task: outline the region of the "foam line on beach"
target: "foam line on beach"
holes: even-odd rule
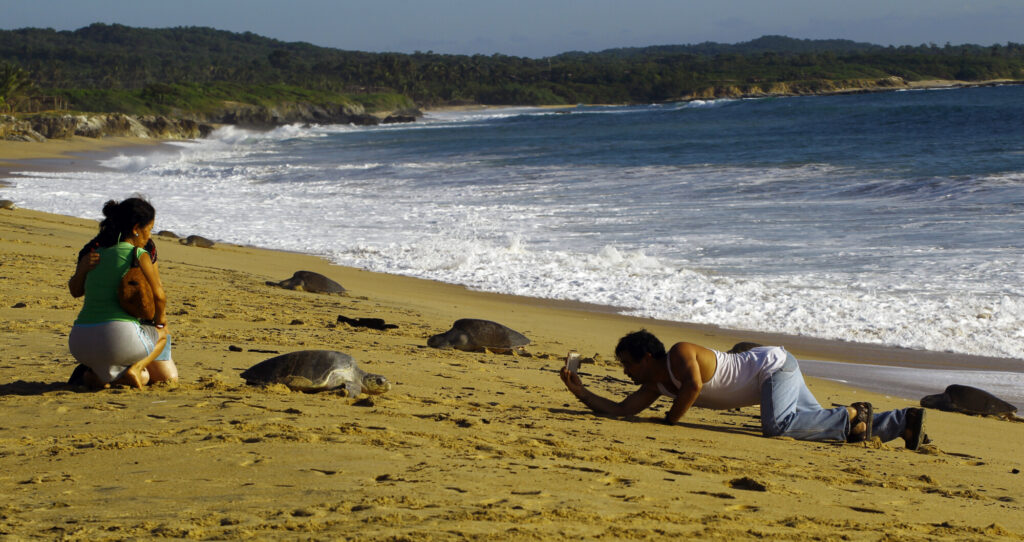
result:
[[[801,371],[806,375],[835,381],[871,391],[918,401],[925,395],[940,393],[950,384],[960,384],[983,389],[1024,410],[1024,373],[1018,372],[924,369],[812,360],[800,360]]]

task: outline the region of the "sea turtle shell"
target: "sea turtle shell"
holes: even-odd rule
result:
[[[435,348],[451,348],[468,351],[475,351],[487,348],[494,348],[509,349],[524,346],[530,343],[530,339],[518,332],[499,323],[491,321],[478,319],[458,319],[447,332],[430,337],[427,342],[428,346]]]
[[[361,393],[380,394],[390,389],[390,384],[386,378],[380,375],[367,373],[359,368],[352,357],[342,352],[326,350],[307,350],[288,353],[265,360],[247,369],[241,375],[248,383],[254,385],[283,384],[291,389],[302,391],[343,390],[348,397],[355,397]]]

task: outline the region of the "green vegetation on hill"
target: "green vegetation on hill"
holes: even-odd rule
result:
[[[574,52],[538,59],[507,56],[378,53],[339,50],[298,42],[292,44],[255,35],[192,27],[152,29],[96,24],[78,30],[24,29],[0,32],[0,62],[27,73],[41,93],[65,98],[72,109],[82,110],[172,114],[210,111],[230,102],[268,106],[293,102],[327,105],[362,104],[368,111],[410,108],[410,99],[421,105],[458,104],[496,104],[644,103],[737,94],[817,92],[836,89],[899,84],[898,80],[951,79],[974,81],[993,79],[1024,79],[1024,44],[888,47],[842,40],[801,40],[772,35],[733,45],[710,43],[615,49],[592,53]]]

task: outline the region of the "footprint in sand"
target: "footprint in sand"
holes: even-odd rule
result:
[[[858,512],[876,514],[885,514],[885,512],[881,510],[863,507],[854,506],[850,506],[850,510],[851,509]]]
[[[239,463],[239,466],[246,467],[256,466],[266,461],[266,459],[258,456],[245,460]]]
[[[691,491],[692,494],[709,496],[724,499],[735,499],[736,497],[730,494],[722,492],[695,491]]]
[[[328,469],[311,468],[309,469],[299,469],[304,470],[328,476],[331,476],[342,473],[344,471]]]
[[[612,476],[601,479],[601,481],[604,485],[613,486],[631,487],[636,484],[636,480],[631,479]]]
[[[748,511],[755,512],[759,510],[759,507],[751,505],[738,504],[736,505],[731,505],[725,508],[728,511]]]

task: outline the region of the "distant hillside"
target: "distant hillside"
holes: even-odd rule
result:
[[[647,103],[706,97],[812,93],[899,87],[911,80],[936,79],[975,81],[994,79],[1024,79],[1024,46],[1012,43],[988,47],[974,45],[901,47],[895,48],[842,40],[804,40],[770,35],[737,45],[709,43],[613,49],[593,53],[571,52],[536,60],[509,56],[376,53],[338,50],[299,42],[288,43],[252,34],[197,27],[154,29],[96,24],[77,30],[27,29],[0,31],[0,69],[4,63],[24,72],[41,94],[59,96],[73,109],[148,114],[176,114],[217,109],[229,101],[269,108],[284,103],[309,103],[325,107],[365,107],[367,111],[409,109],[413,104],[497,104]]]
[[[656,55],[676,55],[681,54],[711,56],[727,54],[750,55],[759,55],[765,53],[783,54],[832,53],[842,54],[885,50],[883,46],[867,43],[836,39],[825,40],[796,39],[783,36],[764,36],[751,41],[734,44],[707,42],[691,45],[665,45],[636,48],[617,48],[604,50],[596,54],[629,57],[640,57]]]

